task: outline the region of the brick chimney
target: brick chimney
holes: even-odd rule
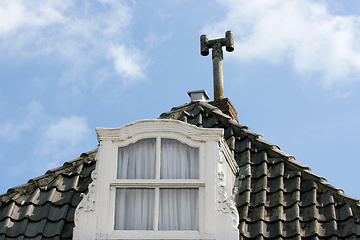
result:
[[[209,102],[208,103],[218,108],[225,114],[231,117],[238,122],[239,122],[237,118],[237,112],[236,110],[228,98],[224,98],[222,99]]]

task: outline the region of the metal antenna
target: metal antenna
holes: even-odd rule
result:
[[[201,35],[200,39],[201,51],[201,56],[207,56],[209,53],[209,48],[212,48],[213,71],[214,91],[214,100],[220,100],[224,98],[224,94],[223,71],[223,54],[222,47],[225,46],[227,51],[230,52],[234,51],[234,39],[233,35],[234,35],[232,31],[227,31],[225,34],[225,38],[209,40],[207,35]]]

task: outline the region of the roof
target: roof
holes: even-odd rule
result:
[[[240,124],[232,118],[224,114],[217,108],[205,102],[195,102],[172,108],[171,112],[164,113],[160,117],[180,120],[200,127],[213,128],[223,128],[225,140],[234,154],[235,159],[240,167],[240,171],[235,184],[237,188],[235,199],[240,218],[239,227],[240,239],[360,239],[360,201],[345,195],[343,191],[331,185],[323,178],[313,173],[310,168],[296,161],[294,157],[280,150],[278,146],[265,141],[261,135],[251,132],[248,127]]]
[[[265,141],[261,135],[251,132],[248,127],[242,125],[209,103],[201,102],[193,102],[174,108],[169,112],[163,113],[159,118],[180,120],[203,128],[223,128],[226,141],[240,167],[240,171],[236,181],[237,192],[235,198],[240,217],[239,230],[241,239],[356,239],[360,239],[360,204],[359,200],[346,196],[341,189],[332,186],[323,178],[311,172],[310,168],[297,162],[294,157],[281,151],[279,147]],[[82,154],[78,159],[65,163],[62,167],[48,171],[45,175],[29,180],[29,183],[9,190],[6,194],[0,196],[0,240],[5,239],[71,239],[74,225],[74,211],[81,200],[82,193],[86,194],[91,181],[91,173],[95,168],[96,163],[95,158],[97,150]]]
[[[84,153],[78,158],[72,161],[67,162],[61,167],[47,171],[45,175],[39,177],[34,179],[30,179],[28,183],[8,190],[6,194],[0,195],[0,240],[7,239],[72,239],[74,223],[74,214],[77,206],[80,202],[82,198],[82,193],[86,194],[91,180],[91,173],[95,167],[95,160],[96,150],[90,152]]]

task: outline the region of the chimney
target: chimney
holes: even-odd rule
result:
[[[198,90],[196,91],[189,91],[188,94],[190,97],[191,98],[191,102],[206,102],[209,98],[209,97],[206,91],[204,90]]]
[[[213,102],[207,102],[210,104],[218,108],[225,114],[229,116],[238,122],[239,122],[237,118],[237,112],[236,110],[228,98],[224,98],[220,100],[211,101]]]

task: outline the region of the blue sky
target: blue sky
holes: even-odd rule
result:
[[[229,98],[237,110],[239,122],[252,130],[311,168],[313,172],[326,178],[330,184],[342,189],[350,196],[360,199],[359,175],[360,159],[357,151],[360,147],[360,77],[360,2],[355,0],[337,1],[284,0],[222,1],[75,1],[69,0],[39,1],[2,0],[0,7],[0,193],[5,193],[7,189],[25,183],[30,179],[43,174],[49,169],[60,166],[65,162],[76,158],[83,152],[95,149],[97,145],[95,127],[118,127],[136,120],[156,118],[163,112],[189,101],[187,91],[205,89],[213,97],[211,56],[202,57],[199,52],[199,36],[205,33],[211,39],[224,37],[225,31],[233,30],[235,40],[235,52],[224,54],[224,65],[225,97]]]

